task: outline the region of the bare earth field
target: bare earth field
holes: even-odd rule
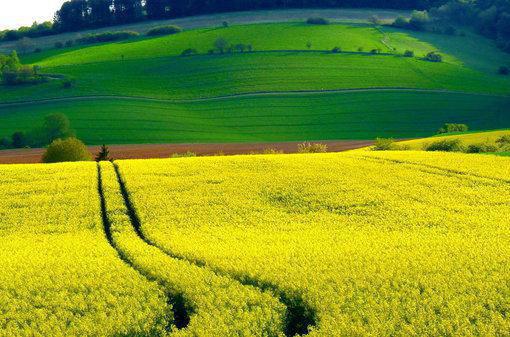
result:
[[[109,146],[111,157],[115,159],[137,159],[160,158],[167,158],[177,153],[184,153],[190,151],[200,155],[215,155],[219,154],[232,155],[241,154],[260,153],[267,149],[274,149],[282,151],[286,153],[296,153],[298,145],[303,142],[282,142],[280,143],[239,143],[217,144],[149,144],[115,145]],[[4,150],[0,151],[0,164],[11,164],[40,163],[45,149],[15,149],[13,150]],[[329,152],[340,152],[364,147],[372,145],[374,141],[362,140],[354,141],[321,141],[322,144],[327,144]],[[99,150],[99,146],[89,146],[90,153],[96,154]]]

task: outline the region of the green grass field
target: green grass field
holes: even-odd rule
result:
[[[64,90],[59,80],[36,86],[1,88],[0,99],[5,102],[34,101],[51,98],[79,97],[71,101],[55,101],[42,104],[0,105],[0,135],[7,135],[17,130],[27,130],[50,112],[64,112],[69,116],[80,137],[90,144],[109,143],[272,141],[315,139],[368,139],[378,137],[421,137],[429,135],[445,122],[466,122],[474,129],[510,127],[509,105],[510,79],[496,75],[495,71],[500,64],[510,63],[508,55],[502,54],[488,41],[482,38],[421,34],[387,28],[379,29],[360,23],[313,26],[295,22],[231,26],[227,28],[195,29],[171,36],[152,38],[143,37],[123,42],[47,51],[25,57],[24,62],[39,65],[44,73],[68,75],[77,80],[74,88]],[[230,55],[206,55],[217,37],[224,37],[231,43],[252,44],[256,52]],[[444,63],[432,63],[419,59],[432,49],[444,53]],[[178,56],[185,48],[194,48],[205,55],[185,57]],[[473,40],[488,57],[472,58],[473,44]],[[213,98],[250,93],[265,93],[252,97],[235,97],[219,100]],[[399,55],[406,49],[414,50],[417,57],[408,59]],[[370,89],[365,92],[326,93],[351,89]],[[373,90],[382,88],[407,88],[399,92]],[[378,47],[385,54],[371,55],[366,52]],[[337,45],[345,52],[334,54],[327,52]],[[287,95],[283,93],[314,90],[313,95],[307,93]],[[433,90],[438,92],[410,92],[406,89]],[[312,43],[311,51],[306,50],[308,40]],[[104,100],[93,96],[111,96]],[[169,101],[152,101],[145,98],[160,99]],[[364,53],[356,52],[361,46]]]
[[[49,111],[65,113],[70,119],[79,137],[89,144],[156,143],[287,141],[341,139],[370,139],[398,135],[403,138],[425,137],[433,133],[446,121],[454,120],[467,123],[476,129],[489,129],[504,125],[510,125],[510,116],[507,112],[510,98],[461,94],[374,91],[319,94],[273,95],[178,103],[138,99],[83,99],[16,107],[0,108],[2,119],[0,134],[10,134],[16,130],[33,128],[35,121],[40,122]],[[481,116],[480,109],[487,112]],[[428,102],[423,105],[416,102]]]

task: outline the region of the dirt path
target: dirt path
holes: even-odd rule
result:
[[[275,149],[289,153],[296,153],[299,142],[282,142],[280,143],[235,143],[213,144],[145,144],[123,145],[113,145],[109,147],[112,157],[116,159],[137,159],[160,158],[168,158],[176,153],[183,153],[189,151],[194,152],[199,155],[210,155],[223,154],[228,155],[256,153],[260,153],[267,149]],[[0,151],[0,164],[40,163],[45,149],[16,149],[14,150],[4,150]],[[344,141],[321,141],[321,143],[328,145],[328,151],[333,152],[339,152],[363,147],[372,145],[374,141],[362,140],[356,140],[352,141],[346,140]],[[92,146],[88,149],[94,154],[99,151],[99,146]]]

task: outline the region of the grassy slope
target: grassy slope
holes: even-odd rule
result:
[[[343,139],[372,139],[376,137],[424,137],[434,132],[445,121],[458,121],[467,123],[477,129],[495,128],[499,125],[510,125],[510,116],[506,111],[509,101],[503,98],[473,95],[430,93],[370,92],[351,92],[339,94],[276,95],[263,97],[230,98],[223,100],[176,104],[143,100],[125,100],[103,99],[40,104],[29,107],[18,107],[0,108],[2,119],[0,134],[9,134],[18,129],[29,130],[49,112],[62,112],[69,116],[80,137],[90,144],[114,143],[217,142],[230,142]],[[487,112],[483,115],[479,114],[480,108]],[[428,104],[416,104],[425,100]]]
[[[409,146],[411,150],[419,150],[423,149],[426,145],[437,141],[455,139],[460,139],[464,145],[468,145],[480,143],[495,143],[497,139],[498,139],[504,135],[510,135],[510,130],[496,130],[498,131],[476,132],[472,132],[461,134],[454,134],[443,136],[436,136],[422,139],[418,139],[407,141],[400,142],[399,144],[405,145]]]
[[[382,39],[399,52],[411,48],[420,56],[453,38],[459,47],[469,38],[438,35],[428,39],[435,44],[418,40],[415,33],[385,29],[386,33],[365,25],[346,25],[312,26],[299,23],[280,23],[237,26],[226,28],[198,29],[171,36],[45,52],[27,57],[25,61],[41,65],[46,72],[67,74],[78,78],[76,87],[70,90],[62,90],[56,81],[44,85],[19,88],[1,88],[0,99],[8,101],[70,96],[97,95],[137,96],[170,99],[189,99],[252,92],[387,87],[404,87],[506,94],[510,91],[510,80],[493,75],[488,62],[475,65],[468,62],[470,48],[453,48],[440,65],[416,59],[382,55],[332,54],[320,52],[258,52],[251,54],[200,56],[184,58],[177,56],[183,49],[191,47],[203,52],[208,50],[216,37],[223,36],[233,43],[252,43],[256,51],[282,49],[305,49],[306,41],[311,41],[314,49],[328,50],[338,45],[345,51],[378,48],[389,52]],[[80,136],[91,143],[112,142],[120,143],[157,142],[229,141],[327,139],[343,138],[361,139],[379,136],[408,137],[422,137],[434,132],[443,122],[467,122],[474,128],[488,129],[510,125],[507,108],[508,98],[446,94],[421,94],[373,92],[314,96],[312,101],[307,95],[287,97],[275,96],[181,104],[128,100],[119,101],[111,100],[64,102],[0,108],[3,123],[0,127],[0,135],[8,134],[14,130],[27,129],[49,112],[64,112],[69,115]],[[485,40],[479,40],[486,43],[484,50],[498,58],[505,58]]]

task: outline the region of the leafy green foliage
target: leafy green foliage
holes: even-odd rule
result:
[[[437,132],[438,134],[442,134],[458,132],[465,132],[469,131],[469,129],[468,125],[464,124],[449,123],[445,123]]]
[[[84,143],[79,140],[75,138],[69,138],[62,140],[63,139],[58,139],[52,142],[48,147],[45,152],[43,156],[43,162],[48,163],[68,162],[87,161],[91,161],[91,155]]]
[[[426,145],[425,150],[428,151],[455,152],[465,152],[466,150],[462,143],[459,139],[443,139],[445,140],[440,140]]]
[[[171,35],[179,33],[183,31],[181,27],[173,25],[167,25],[165,26],[161,26],[155,27],[147,31],[146,35],[149,36],[158,36]]]

